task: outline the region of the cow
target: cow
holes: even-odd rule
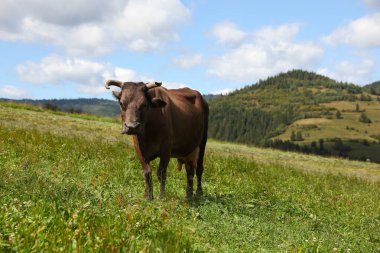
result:
[[[157,172],[157,177],[160,184],[160,197],[165,196],[165,187],[167,168],[170,158],[178,158],[178,167],[185,165],[187,176],[187,181],[186,198],[189,199],[193,198],[193,183],[194,173],[197,177],[197,189],[196,194],[199,196],[203,194],[202,186],[203,162],[207,138],[209,108],[207,103],[199,92],[188,88],[174,89],[168,89],[161,87],[161,82],[152,82],[148,83],[136,82],[124,82],[113,80],[109,80],[105,82],[105,88],[109,89],[112,85],[121,88],[121,91],[112,91],[113,95],[119,101],[122,124],[122,134],[132,135],[134,147],[142,167],[142,171],[145,182],[145,198],[152,200],[153,196],[152,174],[150,164],[153,159],[160,158],[159,165]]]

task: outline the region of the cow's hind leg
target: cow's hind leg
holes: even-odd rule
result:
[[[187,186],[186,195],[187,199],[192,199],[193,195],[193,182],[195,171],[195,167],[194,163],[190,161],[186,163],[187,181]]]
[[[203,195],[202,184],[203,165],[203,164],[198,165],[196,169],[197,183],[197,189],[196,194],[197,196],[201,196]]]
[[[167,157],[163,158],[160,158],[160,162],[159,167],[157,171],[157,176],[158,180],[160,183],[160,197],[164,197],[165,195],[165,185],[166,181],[167,167],[169,162],[169,158],[165,158]]]
[[[201,196],[203,195],[202,182],[203,166],[203,162],[205,151],[206,144],[207,140],[207,121],[206,123],[204,133],[201,143],[199,147],[199,152],[198,156],[196,169],[197,183],[197,193],[196,191],[197,196]]]

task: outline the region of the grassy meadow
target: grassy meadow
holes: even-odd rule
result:
[[[155,200],[149,202],[143,198],[144,182],[139,164],[129,137],[120,135],[120,125],[117,119],[52,112],[29,106],[0,103],[0,252],[201,252],[380,252],[380,164],[319,157],[221,142],[210,140],[206,152],[204,178],[204,196],[189,202],[185,200],[186,173],[177,171],[175,161],[171,161],[167,180],[167,196],[163,199],[158,198],[158,180],[154,177]],[[153,172],[159,162],[154,161]]]

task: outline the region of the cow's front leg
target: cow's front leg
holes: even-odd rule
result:
[[[153,187],[152,180],[151,169],[148,163],[144,163],[146,164],[143,164],[143,174],[145,181],[145,194],[144,194],[147,199],[152,200],[153,198]]]
[[[193,195],[193,182],[195,171],[195,166],[192,162],[188,162],[186,163],[187,181],[187,186],[186,195],[187,199],[192,199]]]
[[[170,158],[168,157],[161,157],[159,167],[157,171],[157,176],[158,180],[160,183],[160,197],[164,197],[165,195],[165,186],[166,180],[167,168]]]

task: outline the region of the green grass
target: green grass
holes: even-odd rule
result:
[[[140,252],[287,252],[375,252],[380,250],[380,165],[298,154],[225,143],[210,141],[206,152],[204,179],[205,196],[190,202],[185,201],[185,171],[177,172],[174,161],[169,164],[167,186],[167,197],[149,202],[143,198],[144,184],[139,163],[130,142],[130,138],[119,134],[120,126],[116,123],[94,119],[83,119],[79,116],[57,115],[47,111],[29,110],[0,105],[0,251],[39,252],[43,251],[68,252]],[[154,176],[154,196],[158,196],[158,182]],[[152,167],[158,166],[156,160]]]

